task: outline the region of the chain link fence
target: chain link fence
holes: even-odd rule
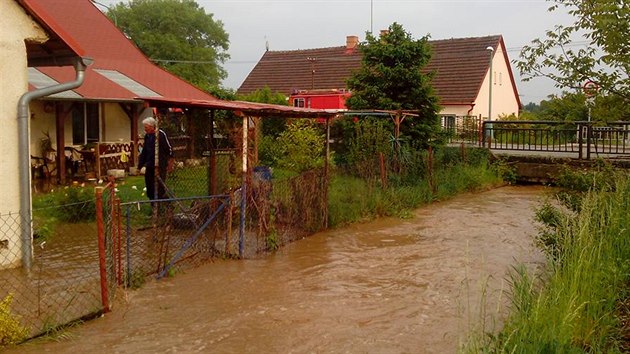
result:
[[[202,125],[190,126],[185,135],[169,133],[175,152],[174,168],[161,183],[166,190],[165,199],[147,200],[144,176],[131,173],[121,178],[110,178],[94,190],[94,184],[77,184],[36,196],[32,222],[34,233],[33,243],[25,246],[34,248],[31,269],[21,266],[20,260],[24,251],[20,244],[21,226],[32,221],[20,219],[18,214],[0,215],[0,276],[0,313],[23,339],[48,332],[66,323],[108,311],[114,301],[117,289],[139,287],[150,277],[160,278],[185,271],[218,257],[229,258],[253,257],[328,227],[329,192],[333,176],[351,176],[382,187],[416,184],[427,180],[435,186],[439,181],[433,166],[472,161],[477,157],[466,149],[410,150],[391,143],[386,127],[377,125],[361,130],[364,136],[372,135],[379,147],[365,139],[353,145],[349,139],[334,138],[343,144],[327,162],[325,125],[316,122],[300,123],[299,129],[286,128],[286,135],[281,130],[266,143],[257,122],[251,127],[248,135],[247,170],[243,172],[242,124],[227,119],[214,124],[215,130]],[[127,172],[133,172],[135,154],[125,150]],[[259,154],[273,159],[259,159]],[[311,145],[298,145],[309,140]],[[473,126],[470,135],[478,130]]]
[[[32,243],[22,244],[20,235],[22,225],[30,225],[30,220],[25,220],[17,213],[0,215],[0,241],[2,245],[0,251],[0,300],[4,301],[0,308],[0,324],[3,328],[3,335],[0,339],[0,344],[4,345],[55,330],[58,326],[96,315],[103,311],[100,285],[96,225],[94,218],[94,197],[79,202],[34,209],[34,238]],[[23,261],[30,258],[30,267],[21,266]]]

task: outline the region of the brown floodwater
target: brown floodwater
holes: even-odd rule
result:
[[[158,352],[187,353],[454,353],[472,329],[499,326],[506,309],[507,274],[513,265],[524,264],[531,268],[542,265],[543,257],[533,244],[536,226],[533,220],[534,207],[545,193],[543,187],[518,187],[508,186],[480,193],[464,195],[415,210],[409,219],[387,218],[320,233],[293,243],[266,258],[234,261],[217,261],[161,281],[151,281],[137,291],[119,292],[120,297],[111,313],[67,331],[59,338],[33,340],[9,351],[24,353],[61,352],[153,353]]]

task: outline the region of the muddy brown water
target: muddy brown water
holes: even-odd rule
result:
[[[61,352],[153,353],[157,352],[198,353],[454,353],[472,328],[498,326],[506,311],[507,272],[515,263],[536,267],[542,265],[543,257],[533,244],[536,226],[533,220],[534,207],[545,193],[542,187],[510,187],[465,195],[416,210],[410,219],[388,218],[320,233],[288,245],[273,255],[260,259],[236,261],[218,261],[162,281],[151,281],[139,290],[122,293],[112,313],[66,331],[60,338],[34,340],[8,351],[24,353]]]

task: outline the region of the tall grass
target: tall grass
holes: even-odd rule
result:
[[[405,217],[413,209],[436,200],[445,199],[459,193],[489,188],[503,183],[502,176],[496,165],[490,164],[488,154],[476,152],[477,148],[470,150],[467,158],[463,159],[457,155],[461,150],[457,148],[445,148],[436,154],[433,177],[429,177],[425,170],[424,174],[417,173],[413,179],[408,178],[402,183],[390,183],[388,187],[382,188],[381,184],[377,179],[361,178],[339,173],[332,178],[329,193],[329,226],[334,227],[384,216],[392,216]]]
[[[545,216],[552,216],[545,234],[545,242],[541,244],[547,252],[549,261],[546,272],[535,279],[521,268],[516,268],[511,277],[511,311],[499,335],[476,336],[466,349],[467,352],[512,353],[611,353],[622,352],[620,314],[618,310],[620,302],[627,299],[630,279],[630,215],[628,209],[630,202],[630,183],[627,174],[616,173],[608,176],[608,188],[593,188],[580,198],[579,207],[564,212],[550,211],[547,204],[541,221],[545,221]]]

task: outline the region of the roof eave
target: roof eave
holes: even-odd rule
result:
[[[35,44],[27,45],[27,66],[69,66],[75,64],[77,58],[87,57],[84,51],[78,44],[59,24],[42,9],[38,3],[27,0],[16,0],[25,10],[49,35],[50,39],[46,42],[42,44]],[[35,49],[41,46],[46,55],[36,56]]]

